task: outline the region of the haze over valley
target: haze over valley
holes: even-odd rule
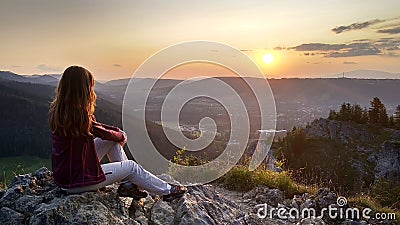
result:
[[[340,78],[322,78],[306,79],[291,78],[287,79],[268,79],[275,99],[277,115],[277,130],[291,130],[293,126],[304,125],[318,118],[326,118],[330,110],[337,110],[343,102],[356,103],[363,107],[368,108],[370,99],[378,96],[387,108],[388,115],[392,115],[396,107],[400,103],[398,95],[400,88],[400,79],[362,79]],[[23,154],[29,148],[29,152],[43,152],[37,155],[44,156],[48,154],[49,148],[44,152],[35,148],[45,149],[50,143],[47,125],[47,111],[60,75],[25,76],[3,71],[0,75],[0,83],[2,87],[2,118],[4,126],[1,131],[2,137],[11,140],[15,139],[15,143],[6,142],[8,147],[13,149],[13,155]],[[180,114],[180,124],[188,129],[198,129],[199,120],[207,116],[211,117],[217,122],[218,132],[223,133],[230,128],[229,116],[224,108],[217,101],[207,98],[201,97],[192,100],[184,106]],[[98,95],[97,108],[97,117],[107,123],[121,126],[121,108],[124,95],[129,79],[112,80],[104,83],[96,82],[95,89]],[[163,79],[157,81],[150,94],[146,107],[146,120],[155,122],[154,131],[163,132],[157,125],[160,121],[160,111],[164,98],[173,87],[181,82],[181,80]],[[239,94],[246,105],[251,121],[251,134],[256,136],[260,121],[258,105],[254,95],[249,94],[249,88],[241,78],[233,77],[220,77],[219,79],[233,87]],[[22,132],[28,139],[25,146],[14,137],[18,132]],[[201,84],[207,80],[198,80],[186,85]],[[153,82],[149,79],[143,79],[139,82]],[[33,148],[31,141],[35,142],[38,147]],[[13,118],[26,118],[16,122]],[[175,150],[171,150],[167,155],[172,155]],[[254,84],[258,81],[253,78]],[[32,130],[37,130],[33,135]],[[43,137],[37,138],[37,134]],[[14,102],[20,104],[10,104]],[[139,92],[144,90],[135,90]]]

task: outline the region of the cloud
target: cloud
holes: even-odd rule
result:
[[[271,51],[271,48],[257,48],[253,49],[240,49],[241,52],[260,52]],[[276,46],[278,47],[274,47],[272,50],[278,51],[287,49],[286,47]]]
[[[367,28],[373,26],[372,27],[377,33],[390,34],[400,34],[400,17],[394,17],[396,18],[382,19],[384,20],[378,19],[376,19],[363,22],[356,22],[349,25],[345,25],[337,26],[330,30],[337,34],[354,30],[359,30]]]
[[[303,44],[289,48],[296,51],[309,51],[303,55],[308,56],[312,54],[319,54],[323,55],[328,58],[348,57],[361,56],[372,55],[376,55],[381,54],[381,50],[376,47],[376,46],[369,42],[353,42],[355,43],[343,44],[336,44],[314,43]],[[318,52],[316,53],[308,53],[310,52]]]
[[[377,31],[378,33],[393,34],[400,34],[400,26],[398,27],[387,29],[382,29]]]
[[[336,50],[340,50],[346,48],[346,44],[333,44],[315,43],[310,43],[306,44],[302,44],[294,47],[288,48],[297,51],[325,51]]]
[[[400,47],[396,46],[392,46],[394,47],[390,47],[385,50],[391,51],[395,51],[400,50]]]
[[[279,51],[280,50],[284,50],[286,48],[278,46],[276,47],[274,47],[273,50],[278,50]]]
[[[364,56],[379,55],[393,57],[397,57],[400,53],[400,37],[384,37],[377,39],[356,39],[347,43],[304,43],[296,46],[283,48],[287,50],[292,50],[301,52],[300,56],[320,56],[324,58],[354,57],[359,56]],[[258,51],[257,49],[253,50],[247,49],[243,49],[240,51]],[[273,50],[282,48],[280,47],[276,47]]]
[[[369,21],[358,23],[360,22],[353,23],[349,25],[344,25],[335,27],[330,30],[334,32],[337,34],[338,34],[349,31],[356,30],[360,30],[368,27],[375,24],[385,22],[385,20],[374,19]]]
[[[388,52],[386,56],[393,57],[400,57],[400,54],[399,54],[392,52]]]
[[[17,65],[14,65],[10,67],[14,68],[21,68],[21,66]]]
[[[123,67],[119,64],[113,64],[114,67]]]
[[[363,56],[374,55],[379,55],[381,52],[377,47],[373,46],[368,43],[354,43],[349,45],[348,44],[349,48],[344,49],[341,51],[335,51],[328,53],[328,54],[324,56],[330,58],[347,57]]]
[[[369,42],[372,40],[370,39],[357,39],[355,40],[351,41],[353,42]]]
[[[382,50],[391,51],[395,51],[400,50],[400,38],[382,38],[375,41],[374,40],[374,45],[380,49]]]
[[[357,62],[348,61],[344,61],[343,64],[357,64]]]
[[[386,18],[383,24],[379,24],[378,26],[373,26],[377,29],[390,28],[398,26],[400,26],[400,16],[396,17],[387,19]]]
[[[36,68],[43,71],[48,72],[58,72],[62,71],[62,68],[58,66],[53,65],[41,64],[39,65],[37,65]]]

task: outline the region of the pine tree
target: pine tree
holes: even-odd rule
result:
[[[393,115],[389,117],[388,126],[390,128],[395,128],[394,116]]]
[[[343,103],[341,106],[340,110],[339,110],[337,119],[341,121],[345,121],[346,119],[346,103]]]
[[[388,125],[388,119],[389,121],[385,106],[382,106],[384,107],[380,109],[379,114],[379,125],[383,127],[387,127]]]
[[[399,104],[396,108],[396,110],[394,116],[394,125],[396,129],[400,129],[400,106]]]
[[[338,115],[336,111],[334,110],[330,110],[329,114],[328,119],[333,120],[337,120]]]
[[[352,116],[351,120],[357,123],[362,123],[363,111],[363,110],[360,105],[356,104],[355,103],[352,107]]]
[[[374,97],[370,102],[371,107],[369,108],[368,115],[369,119],[368,121],[370,124],[383,126],[387,126],[388,121],[388,117],[386,112],[386,108],[383,103],[382,103],[378,97]]]
[[[369,117],[367,108],[364,108],[362,111],[361,123],[364,124],[365,124],[369,121]]]
[[[368,122],[371,124],[377,124],[379,120],[379,114],[380,102],[379,98],[375,97],[374,99],[370,101],[370,104],[371,106],[368,111]]]
[[[350,121],[352,116],[352,108],[350,104],[351,103],[343,103],[341,106],[341,107],[338,114],[338,120],[345,121]]]

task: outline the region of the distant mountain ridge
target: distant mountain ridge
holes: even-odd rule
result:
[[[62,75],[58,74],[54,74],[34,75],[21,75],[8,71],[0,71],[0,80],[14,81],[23,83],[40,84],[52,86],[57,86],[58,83]],[[102,83],[96,81],[95,87],[95,91],[96,90],[104,88]],[[101,96],[100,92],[100,96],[106,98],[104,99],[108,99],[107,96]]]
[[[359,69],[360,70],[349,71],[345,71],[342,73],[332,75],[324,76],[324,78],[339,78],[343,77],[347,78],[366,79],[400,79],[400,73],[393,73],[382,71],[375,70],[371,70]]]
[[[394,108],[400,103],[400,99],[398,97],[400,93],[400,79],[360,79],[346,78],[349,73],[345,73],[345,78],[339,78],[342,76],[334,75],[338,78],[295,78],[269,79],[269,84],[273,92],[276,104],[278,116],[278,129],[290,129],[295,125],[305,124],[319,117],[326,117],[331,109],[336,109],[344,102],[358,103],[363,107],[368,107],[370,100],[374,97],[379,97],[387,107],[388,113],[393,113]],[[98,96],[109,101],[121,106],[124,96],[126,88],[130,79],[126,78],[124,79],[113,80],[104,83],[96,82],[95,89]],[[150,98],[148,102],[153,109],[158,107],[162,102],[167,93],[182,80],[166,79],[162,79],[157,81],[151,92]],[[0,73],[0,79],[14,80],[19,82],[40,83],[53,86],[57,85],[57,75],[27,77],[18,75],[14,73],[4,71]],[[233,87],[239,92],[244,93],[247,88],[240,78],[234,77],[219,77],[219,79]],[[156,81],[151,78],[135,78],[144,84]],[[257,78],[249,78],[254,80],[254,84],[259,88],[263,88],[263,85],[258,85]],[[153,113],[150,120],[159,120],[159,116]],[[386,73],[381,71],[376,71],[358,70],[357,73],[364,71],[371,73],[379,72]],[[254,102],[254,99],[249,98],[243,100],[247,102]],[[191,83],[201,84],[202,80],[198,80]],[[142,92],[147,90],[138,89],[137,92]]]
[[[61,75],[57,74],[53,74],[35,75],[21,75],[8,71],[0,71],[0,79],[4,79],[9,80],[21,82],[31,83],[48,84],[52,85],[57,84],[58,80],[60,79]]]
[[[275,98],[277,113],[277,129],[284,129],[289,130],[294,126],[304,125],[318,118],[327,117],[330,109],[336,109],[344,102],[356,103],[364,107],[369,107],[369,101],[374,97],[379,97],[386,106],[389,114],[393,113],[394,108],[400,104],[400,79],[373,79],[323,78],[307,79],[292,78],[288,79],[270,79],[269,83]],[[41,116],[47,115],[49,103],[54,93],[55,86],[57,85],[59,76],[50,75],[27,77],[4,71],[0,73],[0,84],[2,96],[2,121],[15,117],[22,118],[29,118],[33,121],[41,121],[40,129],[44,132],[48,131],[46,118]],[[121,126],[121,112],[122,102],[129,79],[123,79],[102,83],[96,82],[95,88],[98,99],[97,105],[99,113],[98,117],[103,122]],[[197,124],[199,120],[205,116],[212,116],[222,126],[229,126],[229,119],[222,107],[216,107],[212,100],[197,99],[181,112],[180,119],[182,123],[190,125]],[[146,114],[146,118],[150,121],[159,121],[161,107],[166,94],[176,85],[182,81],[166,79],[157,81],[149,96],[148,103],[150,109]],[[254,124],[258,123],[256,100],[250,95],[246,94],[248,87],[241,78],[229,77],[220,77],[219,79],[228,84],[240,93],[244,101],[249,107],[248,113]],[[266,88],[255,78],[251,78],[256,88]],[[40,118],[35,114],[29,115],[29,110],[35,108],[35,112],[39,110]],[[201,84],[208,79],[191,82],[187,85]],[[154,82],[154,80],[148,78],[139,80],[139,82]],[[160,131],[156,125],[153,130],[155,135]],[[2,133],[6,134],[10,129],[5,127]],[[14,126],[12,133],[17,132],[18,128]],[[170,148],[168,155],[172,154],[174,149]],[[161,141],[169,144],[164,139],[156,138]],[[13,145],[9,145],[14,149],[18,149]],[[146,91],[139,88],[138,92]],[[33,125],[30,130],[36,130]],[[258,129],[256,124],[253,129]]]
[[[0,157],[8,156],[29,155],[39,156],[46,158],[50,156],[51,144],[50,131],[48,125],[48,113],[50,103],[54,94],[54,86],[36,83],[25,82],[21,82],[5,79],[0,79],[0,122],[3,126],[0,126]],[[97,101],[96,116],[102,122],[120,126],[121,124],[121,111],[118,106],[99,97]]]
[[[342,78],[367,79],[400,79],[400,72],[396,73],[377,70],[367,69],[356,69],[358,70],[344,71],[339,73],[324,75],[319,76],[317,75],[313,77],[303,77],[299,79],[327,78]],[[21,76],[27,78],[33,78],[32,81],[33,81],[37,78],[44,76],[51,77],[59,80],[62,74],[44,74],[24,75],[15,73],[11,71],[0,71],[0,79],[9,79],[22,82],[26,80],[15,76]],[[118,79],[102,81],[101,83],[105,84],[109,86],[115,86],[124,85],[128,83],[131,78],[120,78]],[[291,78],[272,78],[273,79],[292,79],[292,78],[297,79],[295,76]],[[163,79],[166,80],[180,80],[178,79]],[[153,79],[151,78],[143,78],[146,79]]]
[[[0,125],[0,157],[16,156],[25,155],[38,156],[44,158],[49,158],[51,149],[51,134],[48,125],[48,114],[50,103],[54,95],[55,86],[44,84],[25,82],[20,82],[9,79],[0,79]],[[103,123],[113,125],[122,128],[122,110],[121,106],[105,99],[103,94],[98,93],[97,96],[95,113],[97,120]],[[150,121],[146,121],[147,128],[155,146],[164,146],[165,148],[161,154],[165,154],[167,157],[171,157],[176,153],[176,148],[167,140],[165,135],[162,135],[162,128],[158,125]],[[126,151],[129,158],[130,153]]]

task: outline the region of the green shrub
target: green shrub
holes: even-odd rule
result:
[[[223,176],[220,180],[225,187],[231,190],[237,191],[241,191],[245,192],[250,190],[258,186],[268,186],[266,187],[282,190],[287,197],[291,198],[294,194],[313,193],[317,192],[315,188],[298,184],[291,179],[290,173],[285,171],[281,172],[276,172],[268,170],[264,168],[259,168],[253,171],[249,171],[247,167],[238,165],[231,169],[228,173]]]
[[[398,224],[400,223],[400,212],[398,208],[383,207],[379,202],[378,200],[373,197],[369,195],[359,195],[349,198],[348,199],[348,204],[352,207],[357,208],[360,210],[362,210],[366,208],[370,208],[373,212],[386,213],[394,213],[396,218],[395,222]]]
[[[371,191],[370,195],[375,199],[381,204],[387,206],[391,208],[400,208],[400,185],[396,185],[389,181],[381,179],[375,184],[371,187]]]
[[[187,166],[195,166],[202,165],[208,162],[205,160],[199,157],[191,155],[188,155],[187,156],[185,147],[181,148],[183,149],[178,150],[171,161],[171,162],[182,165]]]
[[[171,161],[176,164],[169,165],[168,172],[175,180],[182,183],[187,184],[188,181],[196,183],[202,182],[202,178],[207,177],[217,177],[221,170],[217,165],[215,168],[210,168],[206,167],[204,168],[200,168],[202,175],[201,177],[193,177],[193,170],[188,170],[180,166],[188,166],[186,167],[195,166],[199,166],[207,163],[208,161],[197,156],[192,155],[186,153],[185,147],[176,152]]]

